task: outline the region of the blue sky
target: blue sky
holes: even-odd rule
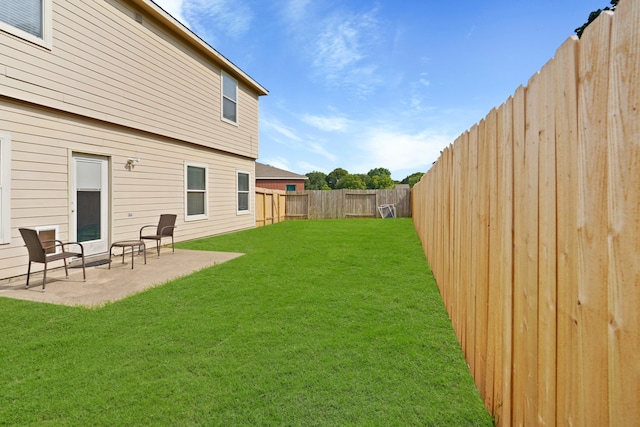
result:
[[[393,179],[400,180],[416,171],[425,172],[449,143],[509,97],[551,58],[558,47],[586,21],[590,12],[608,5],[609,0],[470,0],[452,1],[408,0],[154,0],[163,8],[270,91],[269,95],[260,99],[260,162],[302,174],[313,171],[330,172],[339,166],[353,173],[367,173],[371,168],[382,167],[391,170]]]

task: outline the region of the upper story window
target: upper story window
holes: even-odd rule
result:
[[[222,71],[222,119],[230,122],[236,124],[238,123],[237,112],[237,92],[238,86],[237,81]]]
[[[191,164],[185,163],[185,202],[186,220],[204,219],[208,217],[207,210],[208,205],[207,168],[205,165]]]
[[[0,30],[7,32],[34,43],[47,47],[51,47],[52,11],[52,0],[0,0]]]
[[[246,213],[250,212],[249,200],[250,200],[249,196],[250,184],[249,177],[250,177],[249,173],[243,172],[237,172],[237,199],[238,203],[237,210],[238,213]]]

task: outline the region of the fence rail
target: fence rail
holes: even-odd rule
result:
[[[379,217],[378,206],[389,204],[396,205],[396,217],[411,217],[411,189],[377,190],[344,190],[309,190],[290,192],[286,192],[286,219],[330,219],[368,217],[372,218]]]
[[[615,426],[638,425],[640,414],[640,184],[640,1],[622,0],[614,14],[605,13],[589,26],[580,40],[571,37],[558,50],[555,56],[516,93],[446,148],[437,162],[413,189],[413,220],[475,381],[498,425],[546,425]]]

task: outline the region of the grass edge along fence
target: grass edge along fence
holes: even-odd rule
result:
[[[575,425],[612,426],[637,425],[640,415],[640,261],[640,28],[640,1],[622,0],[614,14],[606,12],[589,26],[580,40],[571,36],[557,51],[555,56],[509,99],[453,142],[413,190],[413,219],[463,351],[485,403],[499,425]]]

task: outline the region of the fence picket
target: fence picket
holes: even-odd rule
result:
[[[577,262],[577,173],[578,141],[577,118],[577,53],[578,43],[577,38],[570,38],[557,50],[555,58],[556,64],[555,91],[556,113],[556,147],[557,203],[557,340],[557,379],[556,425],[578,425],[578,412],[577,407],[578,385],[577,307],[578,293]]]
[[[513,332],[512,321],[513,291],[512,287],[513,267],[513,98],[509,98],[498,111],[497,156],[497,209],[496,232],[498,240],[496,249],[493,256],[497,259],[498,268],[496,285],[501,292],[496,296],[497,325],[500,330],[496,331],[499,348],[496,352],[496,371],[493,413],[497,421],[504,420],[511,420],[511,401],[512,379],[511,373],[512,359],[512,339]]]
[[[607,270],[607,120],[607,103],[611,15],[605,14],[586,29],[580,43],[579,68],[578,119],[578,181],[579,185],[578,192],[578,334],[579,376],[578,412],[583,415],[587,407],[591,413],[589,419],[578,419],[580,423],[592,422],[596,425],[608,425],[607,402],[608,397],[607,326],[608,321]],[[596,396],[590,391],[594,388],[604,390],[603,396]],[[598,406],[603,398],[606,404]],[[588,262],[597,259],[603,262]]]
[[[539,203],[538,212],[539,218],[538,241],[538,361],[537,419],[541,425],[554,425],[556,418],[556,334],[557,305],[556,210],[556,171],[555,94],[553,80],[555,73],[555,60],[551,59],[541,70],[540,77],[544,82],[539,104],[540,118],[539,161],[538,165],[539,181]]]
[[[640,264],[637,259],[640,252],[640,164],[640,85],[638,81],[640,70],[640,1],[623,0],[616,10],[612,34],[608,108],[608,184],[608,226],[609,234],[608,238],[610,258],[608,267],[609,297],[607,323],[608,321],[609,413],[611,425],[630,425],[640,420],[640,362]]]

